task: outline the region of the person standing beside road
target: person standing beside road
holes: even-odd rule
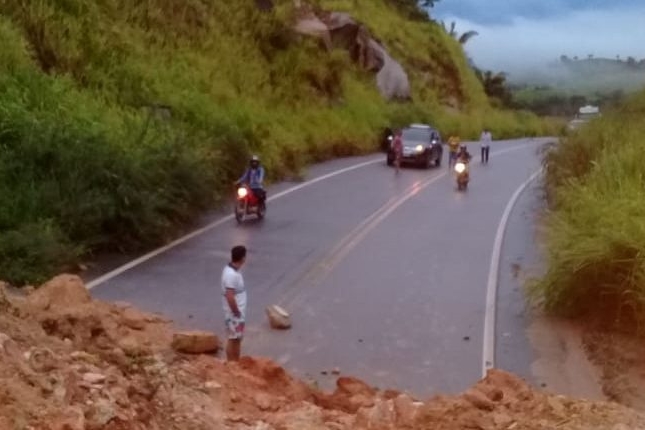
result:
[[[492,140],[492,135],[488,129],[484,129],[480,137],[481,151],[481,163],[484,164],[488,163],[490,148],[490,144]]]
[[[396,170],[396,174],[400,173],[399,172],[403,149],[402,133],[400,129],[396,131],[392,144],[392,148],[394,156],[394,162]]]
[[[227,336],[227,342],[226,351],[227,361],[235,361],[239,360],[241,352],[241,343],[244,335],[247,303],[247,295],[242,275],[240,271],[246,260],[246,248],[243,246],[234,246],[231,251],[231,262],[226,265],[222,271],[221,284],[223,298],[222,303],[224,311]]]
[[[448,167],[451,168],[455,163],[457,159],[457,154],[459,150],[460,146],[460,140],[459,136],[451,135],[448,141],[449,155]]]

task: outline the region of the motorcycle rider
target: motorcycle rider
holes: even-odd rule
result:
[[[467,150],[467,149],[466,145],[461,145],[457,154],[456,159],[457,157],[457,162],[462,162],[466,164],[468,164],[472,157],[470,153]]]
[[[263,183],[265,172],[263,166],[261,166],[259,158],[257,155],[253,155],[249,162],[249,166],[237,182],[237,184],[244,183],[248,184],[254,194],[260,203],[260,204],[264,204],[266,197],[266,193],[263,187]]]

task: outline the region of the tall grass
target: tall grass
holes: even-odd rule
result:
[[[354,66],[345,50],[323,51],[315,40],[295,36],[290,30],[295,15],[291,1],[278,1],[274,13],[258,13],[253,0],[226,2],[211,0],[0,0],[0,199],[0,277],[17,283],[35,282],[77,262],[79,257],[104,250],[135,251],[166,241],[198,214],[226,198],[233,179],[240,173],[250,153],[260,153],[271,179],[299,173],[308,163],[336,156],[366,153],[376,149],[382,127],[422,121],[473,138],[486,125],[501,137],[545,132],[544,123],[531,116],[492,109],[458,45],[431,22],[409,21],[383,0],[367,2],[319,1],[319,6],[348,11],[366,23],[409,71],[414,94],[411,103],[387,103],[377,92],[374,76]],[[444,109],[446,103],[459,107],[460,111]]]
[[[549,310],[568,315],[592,317],[608,325],[644,332],[645,326],[645,179],[645,124],[642,120],[645,110],[645,92],[641,92],[617,111],[597,120],[546,153],[544,160],[546,171],[546,184],[552,210],[548,215],[546,240],[548,256],[548,270],[545,276],[530,288],[535,298],[541,299]]]

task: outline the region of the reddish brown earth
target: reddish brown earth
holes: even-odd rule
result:
[[[550,395],[534,390],[516,376],[499,371],[491,371],[487,377],[459,396],[418,400],[397,391],[377,391],[361,381],[348,377],[339,377],[335,393],[324,393],[288,375],[286,371],[269,360],[245,357],[237,364],[227,364],[214,356],[178,353],[171,346],[174,332],[170,322],[158,316],[140,312],[126,304],[109,304],[92,300],[79,278],[63,274],[23,298],[8,295],[0,286],[0,429],[46,429],[57,430],[104,429],[112,430],[229,429],[269,430],[414,429],[458,430],[467,429],[607,429],[620,430],[645,428],[645,417],[632,409],[613,403],[597,403]],[[195,345],[212,345],[212,341],[195,335]]]

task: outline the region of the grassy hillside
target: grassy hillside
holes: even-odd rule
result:
[[[203,0],[0,0],[0,197],[4,203],[0,212],[0,277],[16,282],[36,281],[76,262],[79,256],[95,251],[136,251],[167,240],[202,211],[222,201],[251,151],[261,155],[271,178],[299,172],[308,163],[330,157],[373,151],[382,126],[417,121],[432,122],[446,132],[459,131],[463,137],[474,137],[485,124],[499,137],[544,133],[543,124],[532,115],[493,111],[457,44],[430,21],[411,21],[387,0],[314,2],[326,10],[348,11],[367,25],[409,72],[414,97],[410,103],[386,103],[377,92],[372,75],[355,67],[345,51],[323,52],[316,41],[294,35],[290,30],[294,19],[293,3],[285,0],[271,13],[257,12],[254,0],[227,2]]]
[[[535,297],[543,300],[548,309],[561,313],[592,318],[602,323],[605,328],[615,325],[645,333],[645,224],[642,217],[645,212],[645,124],[642,120],[645,110],[645,90],[616,110],[591,123],[547,153],[545,158],[547,189],[552,209],[547,218],[548,271],[545,277],[532,286]]]

